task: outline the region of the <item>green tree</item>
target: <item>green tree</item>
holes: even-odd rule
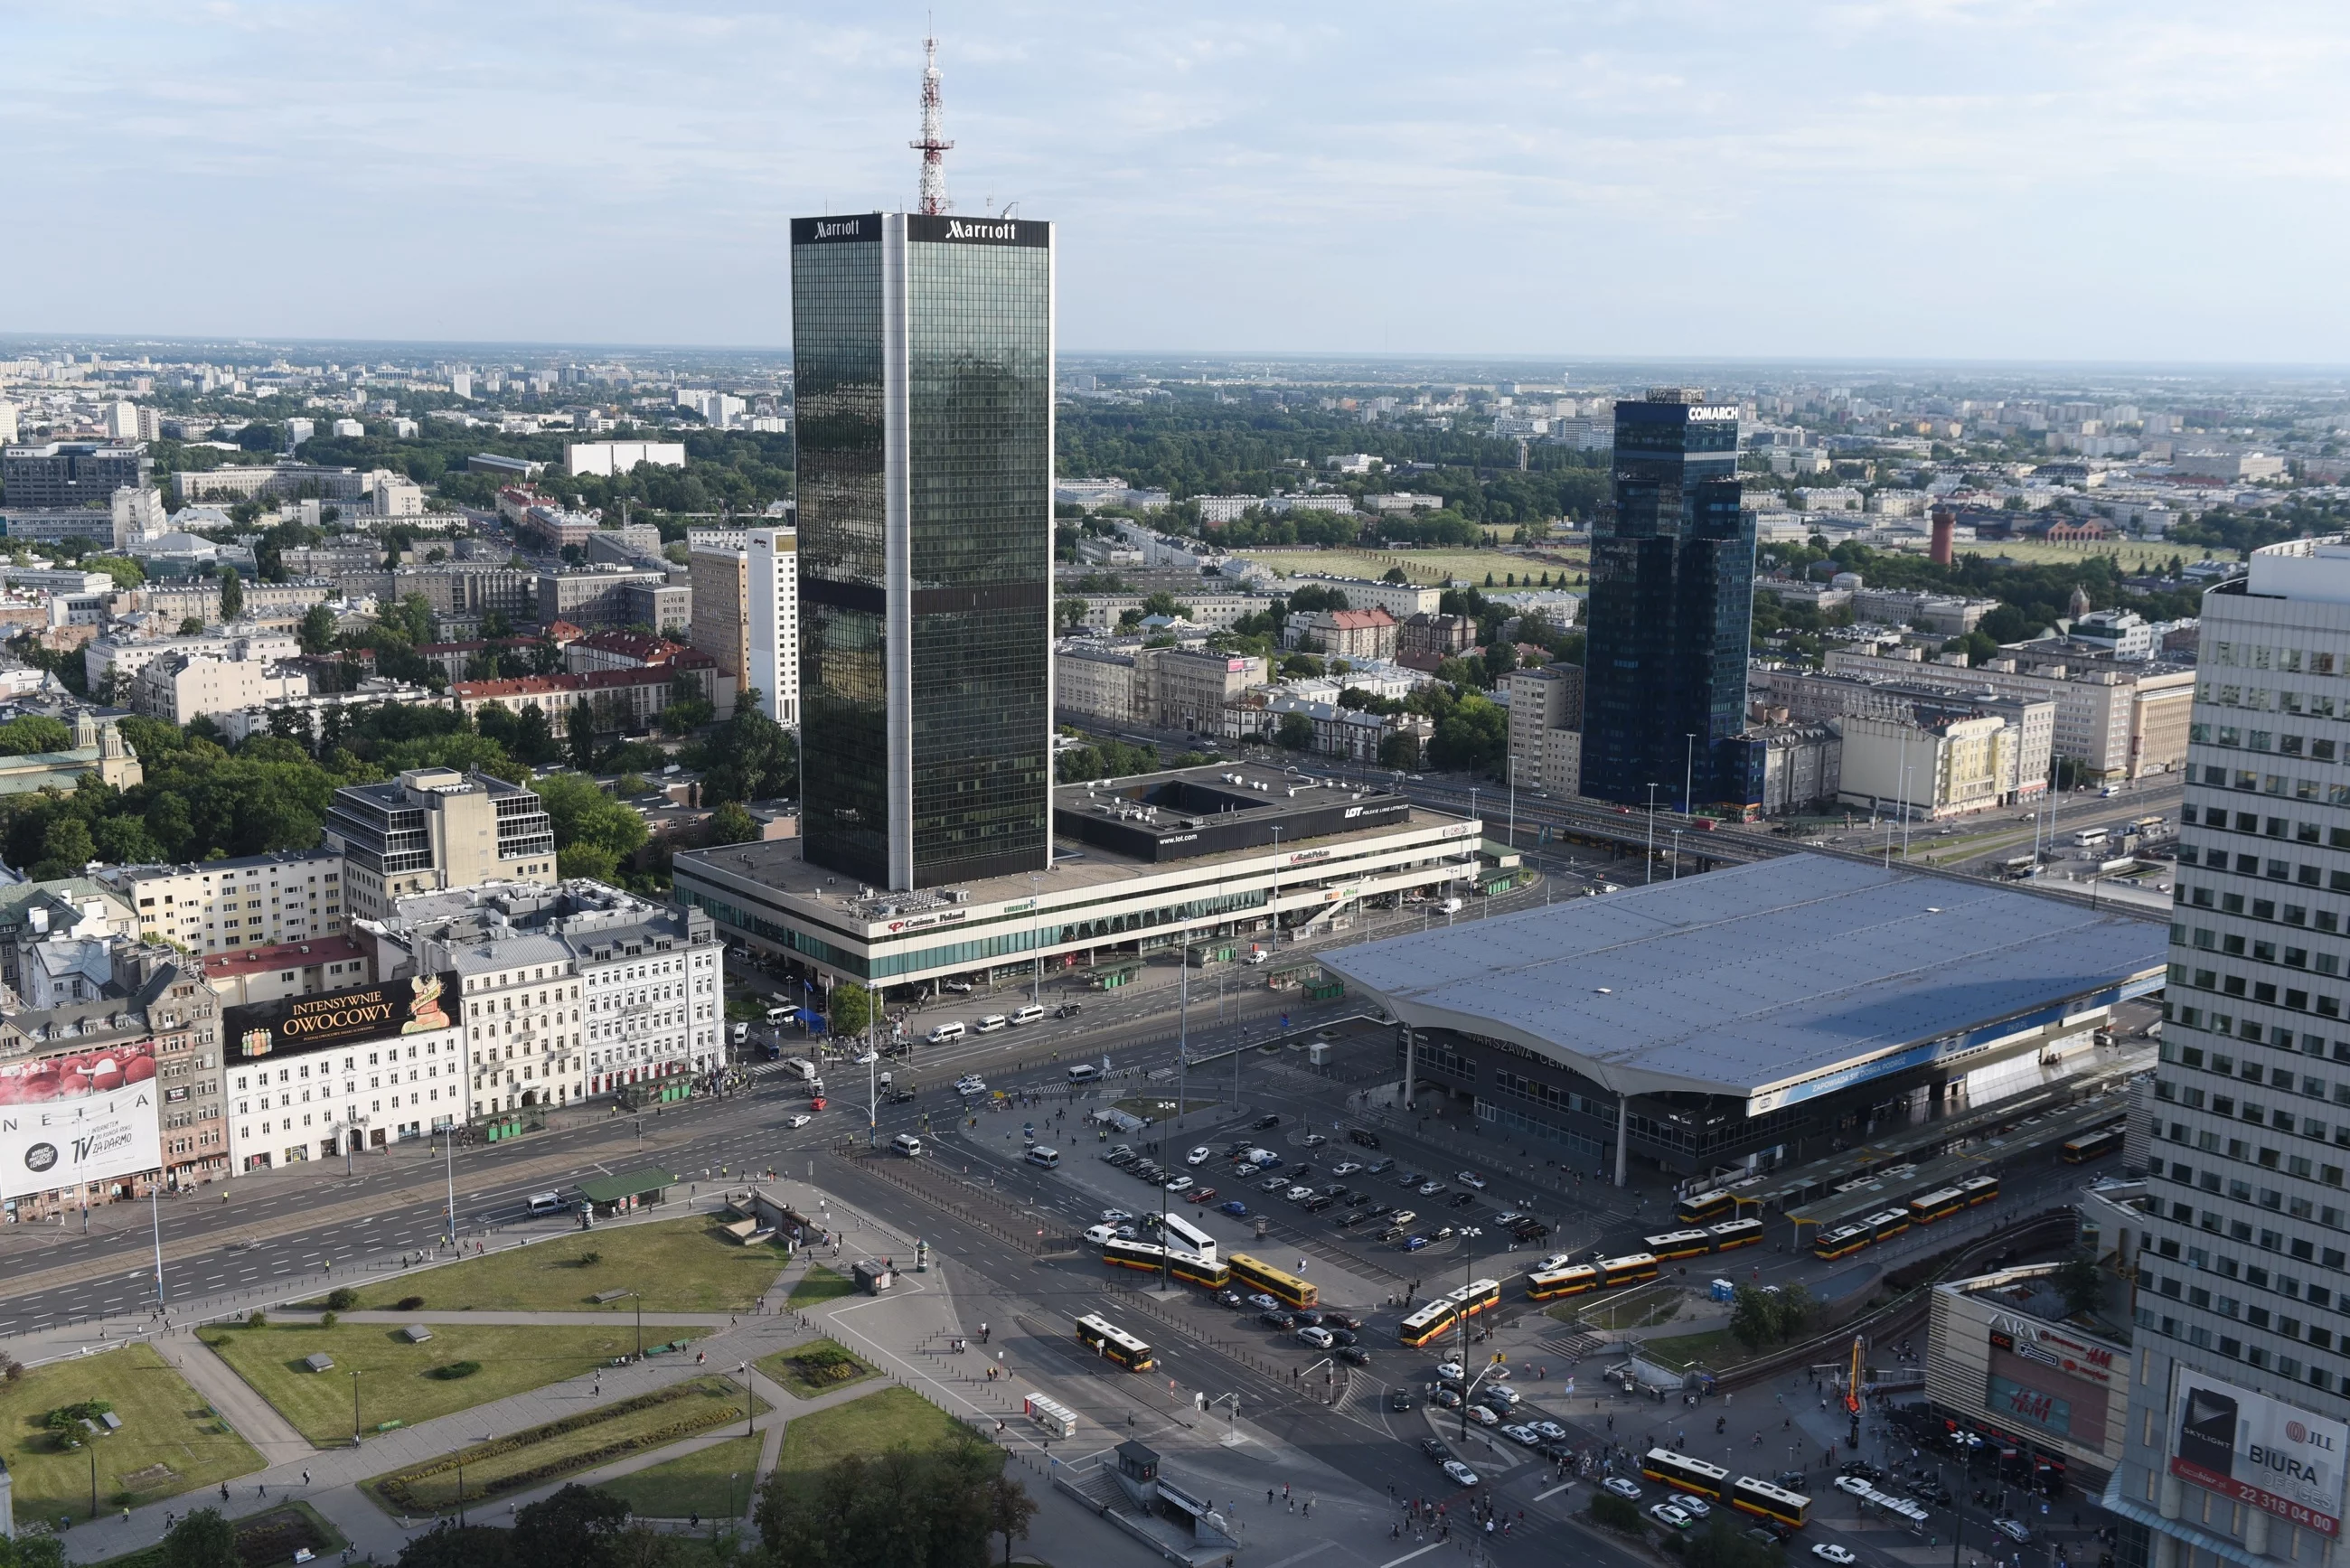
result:
[[[242,1560],[237,1550],[234,1528],[216,1509],[208,1507],[196,1510],[177,1522],[163,1539],[161,1553],[163,1568],[242,1568]]]
[[[244,598],[242,579],[234,567],[226,568],[220,579],[219,602],[219,616],[222,622],[234,622],[241,617],[244,606]]]
[[[623,1499],[601,1490],[573,1483],[518,1511],[510,1538],[514,1563],[520,1568],[610,1568],[620,1536],[629,1524],[630,1510]]]
[[[1421,765],[1420,742],[1418,734],[1406,731],[1399,731],[1386,736],[1380,742],[1378,759],[1381,766],[1397,771],[1409,772],[1415,771]]]
[[[558,774],[530,781],[528,786],[542,798],[550,816],[563,875],[573,876],[573,861],[564,857],[566,853],[582,846],[602,854],[589,858],[600,867],[607,866],[600,857],[609,857],[611,865],[624,862],[647,844],[649,835],[642,817],[631,807],[598,789],[592,782],[575,774]],[[582,869],[578,875],[598,874]]]
[[[321,603],[307,611],[297,629],[297,639],[304,651],[312,655],[321,654],[332,648],[337,635],[337,625],[333,612]]]
[[[827,1029],[834,1036],[853,1039],[863,1035],[873,1016],[871,994],[863,985],[847,981],[836,983],[829,991],[827,1002]]]
[[[72,746],[74,730],[61,721],[43,715],[26,715],[0,724],[0,755],[21,755],[65,751]]]
[[[1003,1541],[1003,1564],[1010,1568],[1014,1540],[1026,1538],[1038,1506],[1021,1484],[1007,1476],[999,1475],[989,1484],[987,1495],[988,1521],[991,1532],[1001,1536]]]
[[[117,588],[125,590],[140,587],[146,580],[144,569],[137,560],[103,555],[88,556],[81,563],[82,569],[105,573],[112,578]]]
[[[204,631],[206,623],[202,617],[192,616],[183,618],[178,628],[178,636],[192,636],[200,635]]]
[[[792,797],[797,794],[799,761],[797,745],[791,734],[764,711],[763,694],[754,689],[740,695],[733,718],[711,731],[706,742],[691,752],[690,760],[704,771],[703,800],[710,804]]]
[[[763,837],[761,826],[742,804],[730,801],[720,805],[712,814],[710,823],[708,842],[713,846],[754,842]]]
[[[568,711],[567,720],[570,763],[580,774],[594,774],[603,753],[596,734],[595,716],[590,703],[577,702]]]
[[[1315,727],[1311,718],[1301,712],[1293,711],[1283,715],[1277,724],[1274,737],[1276,743],[1287,750],[1301,752],[1311,751],[1315,742]]]
[[[35,878],[42,880],[80,875],[88,863],[96,857],[95,845],[88,824],[78,816],[61,815],[48,825],[41,839],[42,857],[35,868]]]

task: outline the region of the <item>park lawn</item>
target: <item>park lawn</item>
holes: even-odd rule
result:
[[[648,1311],[737,1312],[750,1310],[772,1283],[785,1261],[783,1253],[768,1246],[744,1247],[725,1235],[717,1222],[701,1215],[669,1220],[577,1232],[449,1265],[363,1289],[359,1306],[381,1311],[410,1296],[421,1296],[432,1311],[472,1310],[635,1313],[638,1303],[628,1296],[599,1304],[591,1298],[610,1290],[640,1290]],[[581,1262],[590,1252],[600,1256],[593,1265]]]
[[[345,1444],[353,1429],[353,1371],[359,1372],[359,1418],[364,1431],[393,1419],[410,1426],[586,1373],[635,1349],[634,1327],[624,1320],[610,1326],[434,1324],[432,1340],[411,1345],[393,1324],[341,1323],[330,1329],[312,1324],[282,1324],[256,1330],[233,1326],[206,1327],[199,1336],[305,1436],[320,1446]],[[668,1326],[647,1330],[648,1345],[706,1334],[708,1329]],[[446,1380],[427,1376],[433,1369],[470,1359],[482,1368],[469,1376]],[[335,1364],[328,1372],[312,1373],[301,1366],[306,1355],[323,1351]]]
[[[796,1310],[853,1294],[856,1289],[853,1280],[820,1263],[812,1262],[801,1281],[795,1285],[786,1302],[787,1310]]]
[[[1745,1361],[1755,1354],[1723,1328],[1672,1336],[1646,1338],[1642,1343],[1643,1353],[1659,1365],[1680,1371],[1698,1365],[1715,1370]]]
[[[100,1512],[203,1489],[264,1467],[261,1456],[213,1415],[201,1395],[150,1345],[131,1345],[107,1353],[29,1369],[17,1380],[0,1384],[0,1454],[13,1478],[15,1514],[22,1521],[89,1518],[91,1449],[58,1452],[39,1423],[47,1411],[61,1406],[104,1399],[122,1423],[121,1430],[94,1442]],[[170,1475],[151,1474],[133,1485],[126,1478],[167,1466]]]
[[[321,1560],[348,1544],[346,1536],[328,1519],[307,1502],[288,1501],[230,1521],[240,1548],[260,1553],[274,1546],[280,1550],[268,1561],[289,1561],[296,1548],[307,1546]],[[161,1542],[95,1563],[90,1568],[169,1568],[165,1547]]]
[[[791,1419],[785,1429],[775,1469],[780,1484],[796,1490],[813,1486],[827,1467],[853,1453],[874,1458],[901,1445],[919,1451],[946,1447],[971,1430],[907,1387],[891,1386],[817,1413]]]
[[[698,1514],[708,1520],[739,1517],[753,1499],[764,1436],[738,1436],[649,1468],[598,1483],[598,1489],[625,1499],[636,1517],[678,1520]]]
[[[711,1376],[688,1381],[688,1396],[633,1410],[608,1409],[609,1417],[587,1421],[567,1431],[546,1433],[536,1440],[516,1444],[504,1440],[471,1447],[463,1451],[463,1474],[468,1501],[477,1503],[500,1493],[538,1487],[570,1474],[617,1462],[629,1456],[609,1452],[613,1445],[637,1443],[641,1452],[689,1438],[738,1428],[744,1423],[743,1387],[727,1377]],[[442,1468],[407,1481],[417,1508],[454,1506],[460,1473],[454,1468]],[[400,1510],[387,1499],[377,1484],[390,1477],[379,1477],[365,1489],[381,1505]],[[529,1476],[524,1486],[496,1484],[526,1472]],[[754,1401],[753,1415],[765,1414],[769,1407],[763,1401]]]
[[[771,1381],[796,1397],[812,1398],[853,1385],[877,1374],[875,1368],[863,1358],[855,1356],[829,1339],[821,1338],[804,1345],[771,1353],[753,1364]],[[808,1378],[795,1364],[795,1359],[826,1348],[849,1356],[858,1369],[851,1376],[829,1382]]]

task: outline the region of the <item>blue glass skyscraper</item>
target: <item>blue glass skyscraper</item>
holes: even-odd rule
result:
[[[1714,764],[1717,743],[1743,730],[1755,541],[1736,474],[1738,423],[1735,406],[1707,405],[1698,391],[1660,388],[1616,405],[1613,506],[1595,529],[1586,626],[1581,789],[1588,795],[1631,805],[1648,801],[1688,807],[1721,798]]]

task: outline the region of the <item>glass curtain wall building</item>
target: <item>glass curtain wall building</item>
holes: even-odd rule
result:
[[[1705,405],[1694,390],[1660,389],[1616,405],[1613,507],[1595,530],[1588,607],[1582,769],[1584,794],[1627,804],[1646,804],[1653,784],[1658,803],[1682,805],[1685,776],[1696,802],[1721,798],[1713,763],[1716,743],[1742,732],[1755,541],[1736,474],[1738,421],[1735,407]]]
[[[1055,261],[1049,223],[872,213],[794,221],[792,258],[801,611],[799,674],[806,858],[881,888],[913,889],[1046,867],[1050,861],[1052,470]]]

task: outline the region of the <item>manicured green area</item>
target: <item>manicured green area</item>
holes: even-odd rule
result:
[[[1468,548],[1403,549],[1391,551],[1361,549],[1292,550],[1250,548],[1237,553],[1263,563],[1283,576],[1300,574],[1381,579],[1391,567],[1400,566],[1412,582],[1423,585],[1440,584],[1452,576],[1478,586],[1489,571],[1499,585],[1511,574],[1538,577],[1549,572],[1553,587],[1570,586],[1573,574],[1586,571],[1587,549],[1546,545],[1543,554],[1577,562],[1574,566],[1562,566],[1558,558],[1536,560],[1500,551]]]
[[[208,1327],[200,1336],[307,1438],[322,1445],[346,1443],[353,1428],[353,1376],[358,1372],[360,1429],[370,1432],[381,1422],[417,1423],[578,1376],[635,1349],[634,1326],[434,1324],[431,1341],[413,1345],[392,1324],[342,1323],[332,1328],[296,1323],[263,1328]],[[647,1328],[648,1345],[704,1335],[709,1330]],[[480,1363],[481,1371],[461,1378],[435,1377],[433,1371],[467,1360]],[[312,1373],[303,1359],[319,1351],[333,1358],[332,1369]]]
[[[296,1549],[307,1547],[319,1561],[347,1545],[347,1539],[328,1519],[306,1502],[291,1501],[230,1521],[241,1552],[250,1562],[289,1563]],[[160,1543],[106,1560],[91,1568],[170,1568],[166,1547]]]
[[[580,1411],[574,1416],[470,1447],[455,1454],[374,1479],[366,1484],[367,1494],[395,1512],[412,1513],[456,1504],[462,1475],[464,1501],[471,1503],[529,1489],[690,1438],[738,1428],[745,1420],[743,1386],[723,1377],[702,1377],[646,1396]],[[752,1407],[754,1416],[769,1408],[762,1400]]]
[[[200,1489],[263,1468],[263,1459],[212,1413],[202,1397],[154,1349],[137,1344],[110,1352],[28,1370],[16,1381],[0,1383],[0,1456],[13,1477],[15,1511],[19,1521],[89,1518],[91,1458],[97,1459],[98,1511],[103,1513]],[[121,1429],[74,1451],[60,1451],[42,1419],[52,1408],[95,1400],[105,1401],[122,1423]]]
[[[449,1265],[368,1288],[359,1293],[362,1309],[389,1309],[408,1296],[421,1296],[428,1310],[606,1312],[634,1314],[638,1303],[626,1295],[599,1304],[591,1298],[610,1291],[640,1291],[645,1311],[736,1312],[751,1309],[781,1271],[784,1254],[769,1246],[745,1247],[725,1235],[717,1222],[702,1215],[638,1225],[597,1228]]]
[[[1716,1370],[1748,1359],[1754,1354],[1724,1329],[1646,1339],[1641,1342],[1645,1355],[1669,1368],[1685,1369],[1695,1365]]]
[[[739,1517],[754,1500],[763,1435],[733,1438],[640,1470],[598,1483],[599,1489],[624,1499],[639,1517],[680,1520],[698,1514],[708,1520]]]
[[[796,1489],[811,1486],[832,1463],[852,1453],[876,1457],[901,1444],[918,1451],[948,1446],[969,1429],[908,1388],[892,1386],[812,1415],[793,1418],[786,1428],[776,1469],[785,1485]]]
[[[795,1310],[853,1294],[856,1289],[853,1280],[820,1263],[811,1263],[806,1274],[793,1288],[786,1303],[787,1309]]]
[[[761,1357],[754,1364],[764,1376],[796,1397],[810,1398],[846,1387],[876,1375],[876,1368],[829,1339],[820,1339]]]

